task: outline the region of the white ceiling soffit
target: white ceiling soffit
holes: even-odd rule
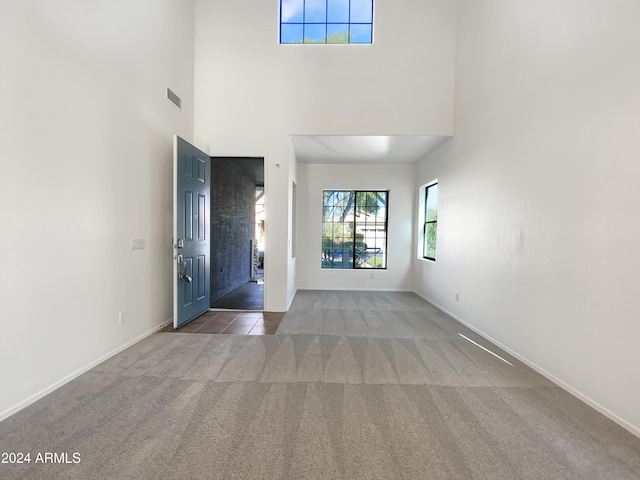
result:
[[[451,136],[348,136],[326,135],[291,135],[291,139],[298,161],[302,163],[341,164],[382,164],[415,163],[422,159]]]

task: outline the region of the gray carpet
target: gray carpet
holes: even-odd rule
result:
[[[411,294],[384,294],[299,292],[290,312],[285,315],[276,336],[203,335],[156,333],[0,424],[0,452],[43,452],[80,453],[80,464],[0,465],[0,478],[53,479],[578,479],[640,479],[640,440]],[[505,358],[512,366],[460,336],[459,332]]]
[[[387,292],[319,291],[299,291],[289,311],[282,319],[277,333],[288,334],[308,333],[329,335],[396,338],[424,338],[435,339],[454,338],[461,332],[468,336],[474,335],[472,331],[453,320],[450,317],[412,293]]]

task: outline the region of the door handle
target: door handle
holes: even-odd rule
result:
[[[187,283],[191,283],[192,279],[189,275],[186,274],[187,263],[184,259],[183,255],[179,254],[176,258],[177,258],[177,262],[178,266],[181,271],[178,272],[178,278],[180,279],[184,279]]]

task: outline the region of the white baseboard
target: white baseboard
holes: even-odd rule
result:
[[[636,436],[640,438],[640,428],[628,422],[581,392],[527,359],[509,348],[453,313],[449,311],[432,300],[416,291],[412,292],[432,305],[453,318],[504,351],[545,377],[552,382],[610,419]]]
[[[13,406],[1,412],[0,413],[0,421],[5,419],[23,409],[69,382],[103,362],[142,340],[173,322],[173,318],[158,326],[156,326],[132,340],[102,356],[77,370],[57,381],[51,385]]]

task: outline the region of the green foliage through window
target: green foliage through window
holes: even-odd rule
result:
[[[388,191],[362,191],[324,190],[323,195],[322,253],[321,262],[322,268],[345,269],[375,268],[380,269],[386,268],[387,231],[387,213]]]
[[[425,207],[424,230],[424,234],[423,257],[435,261],[436,257],[437,231],[438,201],[438,184],[436,183],[426,187],[425,192]]]

